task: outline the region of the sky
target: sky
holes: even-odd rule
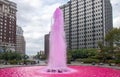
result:
[[[67,2],[69,0],[21,0],[23,1],[19,0],[9,0],[14,2],[17,3],[17,25],[21,27],[24,31],[24,35],[26,42],[26,54],[29,55],[36,55],[37,52],[44,51],[44,35],[49,33],[50,31],[51,25],[51,21],[53,13],[57,7],[58,7],[63,4]],[[120,0],[111,0],[111,1],[113,8],[113,23],[114,27],[120,27]]]

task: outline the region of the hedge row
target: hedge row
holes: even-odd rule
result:
[[[99,63],[99,60],[98,59],[94,59],[86,58],[84,59],[76,59],[76,61],[80,62],[89,63],[96,62],[94,63]]]
[[[96,63],[100,63],[100,60],[96,59],[86,58],[82,59],[77,59],[75,60],[79,62],[90,63],[95,62]],[[114,63],[119,64],[120,62],[120,60],[107,60],[107,63]]]

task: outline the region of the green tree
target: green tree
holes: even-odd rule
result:
[[[40,57],[41,60],[46,60],[46,58],[47,58],[45,54],[41,54]]]
[[[43,60],[47,59],[47,56],[44,54],[40,54],[40,53],[39,51],[35,57],[36,59],[40,59]]]
[[[27,60],[29,57],[30,56],[24,54],[22,55],[21,55],[23,60]]]
[[[111,48],[108,46],[104,46],[104,44],[100,41],[99,40],[98,45],[100,49],[99,54],[98,52],[97,58],[101,60],[101,62],[107,62],[105,61],[109,60],[113,58],[113,52],[111,52]]]
[[[20,54],[16,52],[8,51],[6,52],[2,52],[1,55],[1,59],[7,61],[7,62],[11,60],[16,60],[17,61],[22,59],[21,54]]]
[[[71,60],[75,60],[81,58],[94,58],[92,57],[96,56],[97,52],[98,53],[96,49],[78,49],[80,50],[76,50],[68,51],[68,56],[72,57],[71,58]]]
[[[104,46],[103,42],[99,41],[98,44],[98,45],[100,49],[100,51],[97,57],[101,60],[103,61],[101,62],[106,62],[106,60],[113,59],[115,58],[116,54],[116,52],[114,52],[115,48],[113,45],[114,43],[119,43],[120,41],[120,28],[115,28],[113,29],[109,32],[108,33],[105,37],[105,42],[106,40],[107,44],[108,45]],[[117,45],[118,45],[119,44],[117,44]]]
[[[113,43],[114,43],[119,46],[120,44],[120,28],[115,28],[113,29],[109,32],[108,33],[105,38],[106,42],[108,42],[108,44],[112,51],[113,49],[114,51]]]
[[[41,57],[40,52],[37,52],[37,55],[35,57],[36,59],[40,59],[40,55]]]
[[[115,50],[120,48],[120,28],[116,28],[112,29],[106,36],[105,39],[108,44],[108,46],[110,50],[109,51],[112,55],[113,58],[116,58],[117,56]],[[117,45],[116,46],[115,48],[113,44]]]

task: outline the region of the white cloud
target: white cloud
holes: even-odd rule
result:
[[[111,0],[112,5],[113,9],[113,26],[116,27],[120,27],[120,8],[119,10],[120,6],[120,0]]]
[[[115,5],[120,3],[120,0],[111,0],[111,2],[114,6]]]
[[[115,27],[119,28],[120,26],[120,14],[118,17],[114,18],[114,24],[113,22],[114,26]]]
[[[22,2],[25,2],[33,7],[37,8],[41,7],[42,3],[42,1],[40,0],[26,0]]]

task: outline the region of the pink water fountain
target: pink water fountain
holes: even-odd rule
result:
[[[66,58],[66,45],[65,36],[64,27],[63,16],[62,11],[58,8],[57,8],[54,13],[53,17],[54,19],[54,24],[53,22],[50,34],[50,51],[48,63],[48,66],[41,66],[25,67],[18,67],[8,68],[0,69],[0,77],[120,77],[120,70],[115,70],[115,69],[99,67],[91,66],[67,66],[66,61],[67,61]]]
[[[75,70],[68,68],[66,62],[67,61],[66,58],[66,45],[65,36],[64,27],[63,14],[60,8],[57,8],[54,13],[53,17],[54,19],[54,24],[53,22],[50,34],[50,50],[48,64],[47,68],[45,69],[46,71],[44,72],[49,73],[54,73],[52,74],[57,73],[69,73],[75,71]]]

